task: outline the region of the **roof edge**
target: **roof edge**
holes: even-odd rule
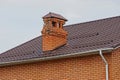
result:
[[[26,41],[22,43],[17,45],[17,46],[5,51],[1,53],[0,54],[0,55],[5,53],[9,51],[19,47],[30,42],[35,40],[36,39],[43,36],[40,36],[42,35],[38,36],[29,40]]]
[[[92,20],[79,23],[70,24],[63,26],[66,27],[67,27],[75,25],[84,24],[94,22],[103,20],[116,18],[120,17],[120,15],[118,16],[109,17],[98,19]]]
[[[100,50],[104,51],[103,52],[103,53],[107,53],[112,51],[114,49],[112,48],[103,48],[103,49],[90,50],[88,51],[80,52],[72,54],[69,54],[56,56],[48,57],[38,58],[23,60],[16,61],[6,62],[2,62],[0,63],[0,67],[4,66],[8,66],[20,64],[31,63],[41,61],[53,60],[56,59],[67,58],[79,56],[86,56],[90,55],[94,54],[98,54]],[[94,53],[93,54],[93,52],[94,52]],[[92,54],[90,54],[90,53],[91,53]]]

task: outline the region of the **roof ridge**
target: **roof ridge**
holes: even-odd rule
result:
[[[90,23],[94,22],[99,21],[110,19],[116,18],[120,17],[120,15],[118,16],[108,17],[106,18],[98,19],[85,22],[78,23],[66,25],[63,27],[67,27],[75,25],[83,24]]]

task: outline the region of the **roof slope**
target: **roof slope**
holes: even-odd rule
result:
[[[25,43],[10,50],[1,54],[0,55],[0,62],[4,62],[17,61],[30,59],[37,58],[41,58],[53,56],[60,55],[73,54],[78,52],[82,52],[92,50],[104,48],[110,48],[114,47],[119,46],[120,42],[120,16],[116,16],[118,17],[115,17],[104,19],[88,22],[75,24],[66,26],[64,27],[68,32],[68,43],[65,45],[59,48],[52,51],[47,52],[43,53],[41,47],[41,36],[38,37]]]

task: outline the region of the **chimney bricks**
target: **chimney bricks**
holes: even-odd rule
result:
[[[42,50],[44,51],[48,51],[53,50],[57,48],[66,44],[67,42],[67,33],[68,35],[67,31],[64,30],[63,25],[66,23],[64,22],[68,20],[66,19],[60,15],[58,14],[53,13],[49,13],[43,17],[44,25],[42,31]]]

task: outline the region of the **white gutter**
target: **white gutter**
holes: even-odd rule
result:
[[[108,63],[104,56],[103,57],[102,50],[100,50],[99,53],[101,57],[105,64],[106,70],[106,80],[109,80],[109,76],[108,69]]]
[[[77,53],[68,54],[55,56],[48,57],[38,58],[31,59],[23,60],[16,61],[4,62],[0,62],[0,66],[14,65],[17,64],[29,63],[33,62],[42,61],[56,59],[64,58],[78,56],[82,56],[94,54],[98,54],[98,53],[100,50],[105,51],[112,52],[110,51],[114,49],[112,48],[103,48],[101,49],[91,50]]]

